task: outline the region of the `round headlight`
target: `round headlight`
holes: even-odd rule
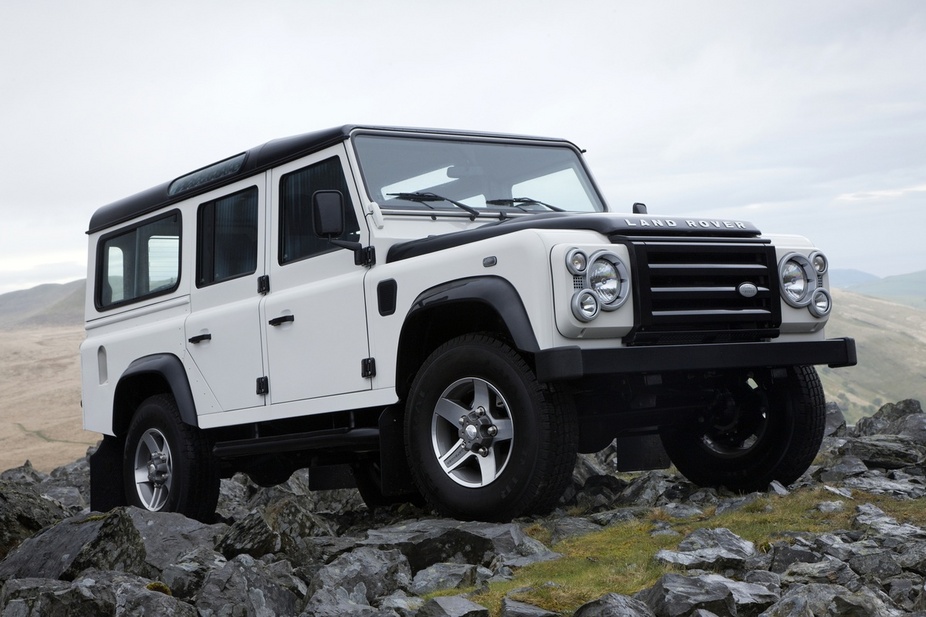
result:
[[[812,300],[809,305],[809,309],[812,314],[817,317],[824,317],[829,314],[832,307],[832,302],[830,294],[826,290],[821,288],[814,291],[812,295]]]
[[[602,302],[609,304],[614,302],[619,296],[620,289],[621,285],[619,276],[615,265],[606,259],[600,258],[594,261],[591,266],[588,277],[589,285],[601,298]]]
[[[599,314],[600,306],[597,295],[589,289],[585,289],[578,292],[573,296],[572,303],[572,307],[573,313],[577,319],[584,322],[588,322],[594,319]]]
[[[627,267],[618,255],[609,251],[602,251],[595,254],[590,258],[586,276],[587,287],[595,292],[602,304],[602,309],[608,311],[615,310],[624,304],[630,294],[629,276]]]
[[[817,253],[812,254],[810,260],[812,264],[814,269],[817,273],[821,274],[825,273],[828,267],[828,261],[824,254],[819,252],[815,252]]]
[[[573,249],[567,253],[566,260],[568,270],[575,275],[580,275],[585,272],[588,264],[588,258],[581,250]]]
[[[791,254],[782,259],[779,271],[782,297],[789,304],[796,307],[805,307],[811,302],[811,295],[816,285],[816,273],[810,261],[804,256],[797,254]]]

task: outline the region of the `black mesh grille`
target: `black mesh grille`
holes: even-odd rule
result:
[[[640,318],[639,327],[625,340],[629,344],[691,344],[715,342],[755,341],[777,336],[781,317],[778,297],[777,268],[774,248],[766,244],[640,242],[634,244],[637,302]]]

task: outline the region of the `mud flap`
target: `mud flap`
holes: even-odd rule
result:
[[[123,487],[122,468],[124,444],[124,440],[110,436],[105,436],[96,451],[89,457],[90,471],[90,506],[92,511],[105,512],[117,507],[127,505]]]

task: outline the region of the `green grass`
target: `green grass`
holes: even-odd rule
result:
[[[661,549],[673,550],[684,537],[698,528],[727,528],[737,535],[754,543],[759,551],[767,551],[773,542],[789,540],[790,532],[808,532],[819,533],[850,528],[857,504],[872,503],[899,521],[926,527],[926,510],[919,501],[899,501],[889,497],[856,493],[853,499],[844,499],[821,488],[797,491],[787,496],[764,496],[738,510],[717,515],[709,508],[702,517],[690,519],[672,519],[656,508],[644,519],[616,524],[594,533],[565,540],[552,547],[564,557],[553,561],[533,564],[519,570],[513,580],[491,585],[489,589],[473,596],[473,601],[489,608],[493,615],[499,615],[502,598],[510,594],[513,599],[556,612],[571,613],[583,604],[611,592],[629,595],[651,586],[665,573],[681,571],[657,561],[654,556]],[[816,507],[821,501],[845,501],[843,512],[822,513]],[[656,523],[668,524],[678,536],[650,535]],[[540,525],[533,525],[526,532],[542,541],[549,540],[549,533]],[[447,593],[460,593],[459,589]]]

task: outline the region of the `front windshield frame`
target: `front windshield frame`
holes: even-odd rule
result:
[[[557,211],[580,212],[604,212],[608,210],[576,147],[569,142],[471,136],[363,132],[352,136],[353,149],[368,196],[385,212],[466,215],[473,208],[481,215],[506,217],[511,215]]]

